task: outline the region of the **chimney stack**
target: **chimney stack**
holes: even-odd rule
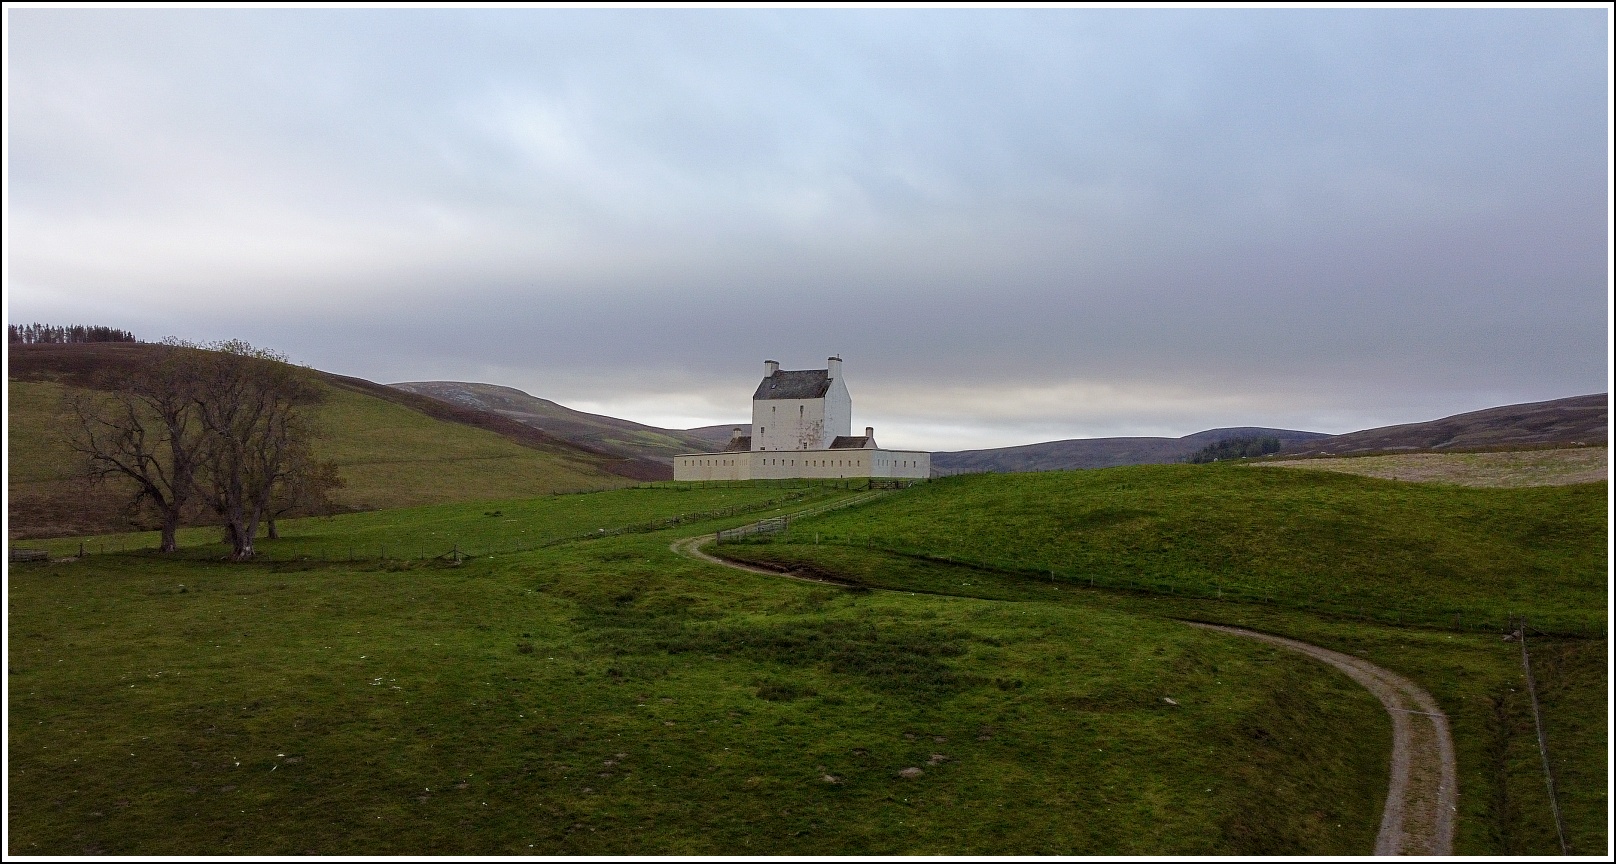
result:
[[[827,377],[833,379],[841,377],[841,365],[842,361],[839,356],[830,356],[827,361]]]
[[[765,360],[765,377],[771,377],[779,370],[779,363],[774,360]]]
[[[865,438],[873,438],[873,427],[867,426],[865,429]]]

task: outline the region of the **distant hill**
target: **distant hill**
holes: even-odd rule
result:
[[[672,474],[662,465],[585,448],[492,413],[403,392],[366,380],[310,370],[327,392],[316,418],[326,434],[317,442],[317,456],[336,461],[347,486],[333,496],[338,504],[349,509],[378,509],[423,504],[524,497],[557,492],[612,488]],[[127,530],[131,525],[120,509],[125,494],[119,488],[87,488],[75,479],[74,458],[60,435],[57,409],[65,393],[94,385],[98,372],[130,363],[155,346],[136,343],[9,345],[8,509],[12,539]]]
[[[704,442],[709,450],[721,448],[727,445],[731,439],[734,429],[740,428],[743,435],[751,436],[751,423],[736,423],[734,424],[723,424],[682,430],[684,434]]]
[[[479,383],[432,381],[396,383],[389,387],[481,411],[492,412],[575,444],[628,458],[652,462],[666,466],[671,473],[672,457],[680,453],[707,452],[723,447],[730,439],[732,430],[738,425],[749,434],[750,423],[710,426],[684,430],[665,429],[607,416],[578,411],[510,387]]]
[[[1396,425],[1297,442],[1284,447],[1283,455],[1313,455],[1432,450],[1495,449],[1568,445],[1591,445],[1608,443],[1608,394],[1596,394],[1539,402],[1502,406],[1424,422]]]
[[[1254,427],[1232,427],[1209,430],[1177,438],[1155,437],[1124,437],[1064,440],[1003,448],[933,453],[932,460],[933,472],[940,475],[981,472],[1004,473],[1102,468],[1144,464],[1167,464],[1179,462],[1207,445],[1230,439],[1273,436],[1285,446],[1330,437],[1322,433]]]
[[[1205,446],[1229,439],[1269,436],[1280,438],[1283,456],[1333,455],[1431,450],[1499,449],[1605,444],[1608,438],[1606,393],[1539,402],[1502,406],[1426,422],[1405,424],[1336,435],[1312,432],[1245,427],[1213,429],[1178,438],[1130,437],[1065,440],[1004,448],[933,453],[933,472],[939,475],[978,472],[1005,473],[1098,468],[1178,462]]]

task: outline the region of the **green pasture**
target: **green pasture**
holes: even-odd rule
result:
[[[1091,537],[1126,567],[1177,560],[1198,579],[1251,566],[1269,597],[1305,596],[1332,556],[1344,581],[1370,582],[1365,599],[1428,592],[1444,603],[1461,593],[1429,559],[1459,570],[1492,555],[1519,563],[1570,620],[1604,621],[1587,583],[1603,580],[1604,525],[1589,530],[1589,497],[1519,498],[1523,490],[1436,490],[1477,497],[1415,497],[1399,484],[1344,476],[1207,465],[937,481],[795,523],[787,535],[713,547],[722,554],[807,568],[854,586],[817,585],[718,568],[672,554],[673,540],[857,494],[835,487],[682,485],[290,520],[260,563],[223,563],[213,530],[191,532],[178,556],[126,551],[9,569],[9,854],[1368,854],[1378,826],[1389,754],[1389,722],[1374,697],[1332,669],[1265,644],[1186,627],[1173,618],[1218,621],[1281,633],[1362,656],[1421,682],[1450,713],[1460,764],[1460,854],[1548,854],[1557,851],[1517,647],[1493,633],[1363,621],[1294,604],[1125,585],[1088,587],[1079,570],[1014,557],[1040,537]],[[1606,851],[1608,687],[1604,640],[1534,637],[1533,659],[1573,852]],[[428,539],[476,557],[344,556],[344,546],[423,545]],[[1123,507],[1118,488],[1149,518],[1120,540],[1094,512]],[[1515,589],[1500,572],[1477,581],[1481,610],[1509,600]],[[1410,584],[1392,586],[1387,559],[1400,555]],[[1568,517],[1556,534],[1533,508]],[[1442,513],[1491,531],[1442,527]]]
[[[1363,853],[1372,846],[1383,792],[1390,725],[1374,699],[1343,676],[1289,653],[1146,615],[1069,603],[1008,602],[896,592],[857,592],[735,572],[673,555],[673,539],[753,517],[739,515],[674,529],[622,534],[471,560],[227,563],[202,555],[109,554],[9,571],[10,854],[746,854]],[[346,525],[387,537],[415,536],[439,513],[493,540],[641,523],[779,490],[667,488],[500,503],[475,512],[415,510],[289,525],[287,545],[310,525]]]
[[[1091,471],[962,476],[930,482],[909,494],[797,524],[774,548],[789,557],[808,547],[842,547],[1044,578],[1058,584],[1117,588],[1211,599],[1237,599],[1385,623],[1502,630],[1509,615],[1523,615],[1544,631],[1603,636],[1607,625],[1606,484],[1515,489],[1485,489],[1397,482],[1328,472],[1258,469],[1236,464],[1126,467]]]

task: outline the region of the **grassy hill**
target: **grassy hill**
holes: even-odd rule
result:
[[[1188,596],[1247,600],[1380,620],[1452,625],[1455,620],[1501,630],[1509,614],[1528,614],[1542,629],[1602,633],[1606,623],[1606,483],[1512,489],[1480,489],[1389,481],[1330,472],[1267,469],[1235,464],[1208,466],[1142,466],[1086,472],[962,476],[935,481],[903,497],[802,523],[772,548],[809,551],[839,547],[950,562],[1000,572],[1035,576],[1055,583],[1114,587]]]
[[[672,457],[680,453],[705,452],[721,447],[729,440],[732,426],[703,427],[689,430],[663,429],[616,418],[573,410],[552,401],[532,396],[515,388],[487,384],[436,381],[399,383],[388,386],[408,392],[432,397],[438,400],[498,414],[573,443],[625,457],[655,462],[666,468],[666,479],[671,479]],[[749,427],[749,422],[735,425]]]
[[[634,466],[619,457],[583,449],[494,415],[481,415],[359,380],[313,372],[326,395],[316,414],[323,432],[316,454],[336,461],[347,486],[333,496],[339,505],[353,509],[373,509],[619,487],[634,482]],[[127,530],[129,523],[120,513],[122,489],[87,489],[74,480],[74,458],[63,439],[58,406],[67,390],[90,385],[97,370],[128,362],[147,346],[133,344],[10,346],[8,503],[12,538]]]
[[[1333,436],[1313,432],[1247,427],[1208,430],[1179,438],[1130,437],[1065,440],[994,449],[933,453],[932,464],[939,475],[979,472],[1026,472],[1105,468],[1131,465],[1176,463],[1209,444],[1240,437],[1277,437],[1287,455],[1359,454],[1403,451],[1503,449],[1600,445],[1607,441],[1607,395],[1599,394],[1542,402],[1498,407],[1427,422],[1380,428]]]

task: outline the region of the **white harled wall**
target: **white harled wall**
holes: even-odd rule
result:
[[[752,446],[754,450],[777,451],[828,449],[837,436],[850,436],[852,431],[852,410],[850,394],[841,375],[841,360],[833,357],[828,360],[829,386],[824,397],[809,399],[775,399],[753,400],[752,425]],[[765,371],[771,371],[778,366],[771,362]]]
[[[752,418],[753,450],[784,450],[820,449],[828,446],[830,441],[824,437],[826,405],[824,399],[776,399],[772,400],[754,400]]]
[[[850,394],[839,374],[831,379],[827,394],[823,400],[824,424],[824,433],[817,446],[807,449],[828,449],[836,436],[850,436],[852,432],[852,410]],[[839,360],[834,366],[840,367]]]
[[[674,479],[680,481],[698,481],[807,478],[831,479],[875,477],[880,478],[922,479],[930,476],[930,454],[922,451],[901,451],[870,449],[839,449],[833,450],[759,451],[679,455],[674,458]]]

